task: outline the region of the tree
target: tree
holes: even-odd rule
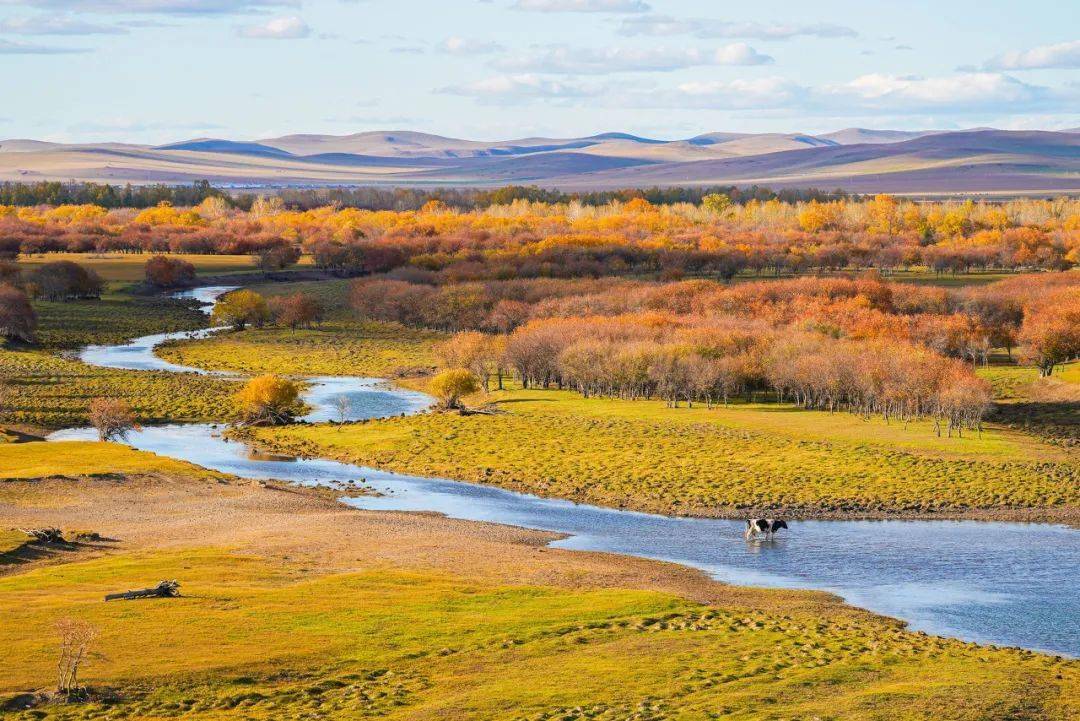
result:
[[[126,400],[112,398],[96,398],[91,401],[89,409],[89,418],[92,424],[98,432],[99,440],[103,442],[116,440],[121,442],[132,430],[140,430],[131,407]]]
[[[310,326],[321,321],[323,316],[323,308],[318,299],[311,295],[300,292],[290,295],[271,298],[269,305],[276,323],[287,326],[293,329]]]
[[[502,352],[501,344],[495,337],[474,331],[467,331],[456,334],[437,348],[436,353],[447,368],[465,368],[474,374],[480,381],[485,391],[489,390],[491,375],[498,373]]]
[[[249,323],[260,328],[270,317],[270,311],[266,300],[259,294],[246,288],[229,293],[219,300],[214,307],[211,317],[212,321],[215,325],[228,325],[239,331],[244,330]]]
[[[352,408],[352,402],[348,395],[342,394],[335,398],[333,405],[337,416],[340,430],[340,425],[344,424],[350,413]]]
[[[43,265],[29,273],[28,284],[35,296],[49,300],[61,300],[99,298],[105,283],[96,272],[71,261],[55,261]]]
[[[163,289],[188,287],[194,284],[196,273],[194,265],[182,259],[159,255],[151,258],[146,262],[144,269],[146,281],[152,287]]]
[[[257,266],[264,271],[279,271],[297,263],[301,255],[300,249],[296,246],[291,244],[279,244],[262,250],[257,257]]]
[[[243,421],[250,424],[277,424],[290,422],[303,410],[303,405],[299,398],[299,388],[296,383],[272,374],[266,374],[252,379],[236,394],[235,398]]]
[[[459,368],[444,371],[435,376],[430,383],[429,389],[439,400],[443,408],[450,409],[459,407],[461,397],[479,391],[479,385],[473,373],[466,369]]]
[[[702,206],[707,210],[717,215],[722,215],[731,205],[731,200],[727,195],[720,193],[712,193],[702,197]]]
[[[82,619],[64,618],[56,622],[56,629],[60,639],[60,651],[58,663],[58,678],[57,693],[69,699],[82,693],[78,680],[79,671],[87,659],[92,645],[98,634],[97,628]]]
[[[1020,333],[1023,357],[1040,369],[1041,376],[1050,376],[1056,366],[1080,356],[1080,288],[1068,288],[1053,294],[1036,307],[1027,309]]]
[[[34,341],[34,335],[37,324],[37,317],[25,293],[19,289],[10,285],[0,284],[0,338],[30,343]]]

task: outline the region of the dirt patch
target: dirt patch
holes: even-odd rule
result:
[[[574,588],[620,588],[665,591],[698,601],[728,605],[793,610],[801,605],[841,604],[822,593],[747,589],[728,586],[711,580],[702,572],[682,566],[610,554],[562,550],[546,547],[560,535],[503,525],[457,520],[434,514],[355,510],[339,502],[325,489],[311,489],[273,482],[211,481],[173,476],[130,476],[106,478],[56,478],[28,481],[9,481],[0,487],[0,527],[54,526],[64,529],[90,529],[117,542],[81,544],[77,553],[29,558],[17,566],[8,566],[8,574],[42,563],[55,563],[108,552],[205,546],[225,546],[274,561],[302,566],[312,573],[345,572],[387,568],[426,571],[446,571],[460,576],[511,584],[535,584]]]

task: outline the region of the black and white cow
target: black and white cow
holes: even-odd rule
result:
[[[744,535],[747,540],[751,540],[756,539],[759,533],[764,533],[766,540],[771,540],[779,529],[787,529],[788,527],[785,521],[778,519],[764,518],[766,519],[748,519],[746,523],[746,530]]]

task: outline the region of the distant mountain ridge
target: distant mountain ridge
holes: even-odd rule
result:
[[[300,134],[252,140],[198,138],[156,146],[121,143],[64,144],[26,139],[0,140],[0,180],[80,180],[119,183],[188,182],[203,178],[222,185],[263,186],[306,185],[453,185],[486,186],[521,183],[572,189],[610,188],[652,185],[753,184],[787,187],[841,188],[854,192],[963,193],[1080,192],[1080,134],[1076,129],[1056,132],[982,129],[966,131],[904,131],[849,128],[819,135],[799,133],[707,133],[683,139],[663,140],[614,131],[580,138],[534,137],[490,142],[453,138],[412,131],[374,131],[346,135]]]

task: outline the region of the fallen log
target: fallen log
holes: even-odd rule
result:
[[[105,601],[116,600],[129,600],[147,598],[171,598],[180,596],[178,589],[180,584],[173,579],[172,581],[162,581],[154,587],[118,593],[109,594],[105,596]]]
[[[38,529],[18,529],[22,532],[39,542],[46,543],[64,543],[65,541],[61,529],[57,528],[40,528]]]

